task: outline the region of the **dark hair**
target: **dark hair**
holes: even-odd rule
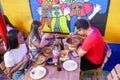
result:
[[[38,30],[39,26],[41,26],[41,22],[37,21],[33,21],[31,25],[31,31],[30,29],[29,39],[28,39],[30,43],[29,42],[30,46],[33,38],[33,36],[35,36],[40,40],[42,39],[40,38]]]
[[[3,15],[5,23],[7,26],[9,23],[10,27],[14,28],[13,24],[11,23],[6,15]]]
[[[34,34],[32,36],[32,37],[35,36],[39,39],[41,39],[39,36],[38,27],[42,25],[41,24],[39,21],[33,21],[31,25],[31,29],[30,33]]]
[[[19,31],[17,30],[11,30],[7,33],[12,34],[18,34]]]
[[[14,33],[8,32],[7,35],[7,49],[9,50],[17,48],[19,46],[18,42],[18,38],[16,33]]]
[[[83,19],[78,19],[80,20],[77,20],[74,26],[77,28],[75,29],[80,29],[80,28],[84,29],[88,29],[89,27],[89,25],[87,21]]]

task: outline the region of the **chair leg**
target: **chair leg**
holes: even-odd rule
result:
[[[98,72],[96,71],[94,71],[94,77],[97,78],[98,76]]]
[[[82,80],[83,79],[84,71],[80,71],[80,80]]]

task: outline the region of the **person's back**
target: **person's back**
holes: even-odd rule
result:
[[[100,67],[103,61],[104,51],[104,41],[98,29],[94,27],[91,27],[89,23],[85,20],[83,19],[79,19],[81,20],[76,21],[75,26],[77,30],[77,32],[78,34],[86,36],[83,43],[78,49],[77,51],[79,56],[81,57],[81,70],[84,70],[82,71],[87,70],[94,69]]]
[[[18,34],[19,33],[12,31],[14,32],[10,31],[12,32],[8,32],[7,35],[7,46],[8,44],[7,50],[4,56],[4,60],[7,72],[9,77],[14,79],[15,80],[22,80],[22,79],[24,75],[24,71],[26,70],[24,70],[26,67],[26,65],[30,59],[30,57],[28,53],[27,52],[27,48],[25,44],[23,43],[21,43],[20,39],[23,39],[21,34],[21,38]]]
[[[101,64],[103,60],[104,52],[104,41],[100,33],[97,29],[98,28],[92,27],[93,28],[93,32],[85,38],[84,42],[81,47],[83,50],[87,51],[87,54],[86,52],[85,57],[95,64]]]

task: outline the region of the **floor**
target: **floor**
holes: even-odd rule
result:
[[[99,74],[99,78],[104,78],[102,79],[107,80],[107,77],[106,76],[108,75],[109,71],[103,71]],[[0,68],[0,80],[10,80],[3,72]],[[88,78],[93,78],[94,77],[92,72],[85,72],[85,75],[83,76],[83,80],[85,80],[86,76]]]
[[[3,72],[0,68],[0,80],[10,80]]]
[[[99,76],[97,77],[102,78],[105,80],[107,80],[107,76],[109,72],[110,71],[102,71],[99,75]],[[85,72],[84,77],[83,75],[83,80],[85,80],[85,78],[94,78],[93,73],[94,72],[87,72],[89,71]]]

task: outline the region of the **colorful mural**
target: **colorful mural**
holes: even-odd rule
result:
[[[75,21],[80,18],[83,18],[90,21],[91,25],[98,27],[102,34],[106,42],[115,43],[120,43],[120,37],[119,24],[120,18],[119,14],[120,14],[119,8],[120,1],[118,0],[23,0],[2,0],[0,1],[3,9],[4,14],[6,14],[11,22],[15,27],[15,28],[25,32],[25,34],[27,34],[29,33],[31,24],[33,20],[37,20],[42,22],[43,28],[44,31],[53,32],[60,32],[67,33],[75,31],[74,26]]]
[[[93,24],[90,25],[97,26],[99,28],[102,34],[103,36],[104,34],[106,25],[108,10],[109,6],[109,2],[111,1],[107,0],[35,0],[37,1],[33,3],[33,0],[30,0],[30,5],[31,9],[30,7],[32,13],[31,13],[33,17],[34,20],[37,20],[42,22],[43,26],[43,31],[50,32],[54,32],[67,33],[74,32],[75,30],[74,24],[77,20],[82,18],[88,20]],[[38,5],[36,6],[33,5]],[[99,17],[104,17],[102,18]]]

